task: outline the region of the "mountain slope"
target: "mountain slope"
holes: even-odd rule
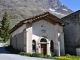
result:
[[[59,17],[60,18],[73,12],[74,11],[72,11],[65,6],[58,0],[0,0],[0,19],[1,17],[0,21],[1,20],[5,10],[6,11],[7,11],[9,15],[9,20],[11,21],[11,25],[13,26],[19,22],[20,21],[24,19],[31,18],[29,17],[35,16],[42,13],[46,11],[49,11],[53,14]]]

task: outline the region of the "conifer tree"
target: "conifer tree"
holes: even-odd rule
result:
[[[11,34],[9,34],[10,26],[9,23],[10,25],[10,23],[8,19],[8,15],[7,12],[5,12],[3,18],[1,22],[0,34],[1,38],[5,39],[2,41],[6,42],[9,38],[10,40]]]

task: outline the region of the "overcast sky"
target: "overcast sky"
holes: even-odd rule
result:
[[[61,0],[59,1],[70,9],[74,11],[76,11],[80,9],[80,0]]]

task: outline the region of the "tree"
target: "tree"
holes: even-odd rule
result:
[[[1,22],[0,34],[1,38],[5,39],[3,41],[5,42],[10,39],[11,35],[10,33],[9,35],[10,25],[9,26],[10,22],[9,23],[7,12],[5,12],[3,18]]]

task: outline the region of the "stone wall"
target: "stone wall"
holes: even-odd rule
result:
[[[17,48],[16,43],[16,35],[13,37],[12,37],[10,41],[10,45],[14,46],[12,47],[16,49]]]
[[[25,24],[19,28],[13,32],[12,31],[12,36],[10,42],[10,43],[15,49],[19,49],[20,50],[25,51],[24,47],[26,46],[24,43],[24,41],[27,39],[23,36],[27,35],[25,33],[26,28],[26,24]]]
[[[80,16],[80,11],[76,11],[78,12],[75,12],[67,16],[62,18],[63,20],[69,23],[69,25],[65,26],[64,28],[64,32],[65,46],[65,52],[69,54],[73,54],[76,55],[76,46],[77,42],[80,38],[80,18],[79,14]]]
[[[76,55],[79,56],[80,56],[80,48],[76,48]]]
[[[17,44],[17,49],[25,51],[24,50],[24,30],[23,32],[18,34],[17,37],[17,42],[16,40]]]
[[[18,34],[19,35],[15,35],[15,36],[11,38],[11,45],[16,49],[20,49],[18,50],[24,51],[24,30],[23,32]]]

